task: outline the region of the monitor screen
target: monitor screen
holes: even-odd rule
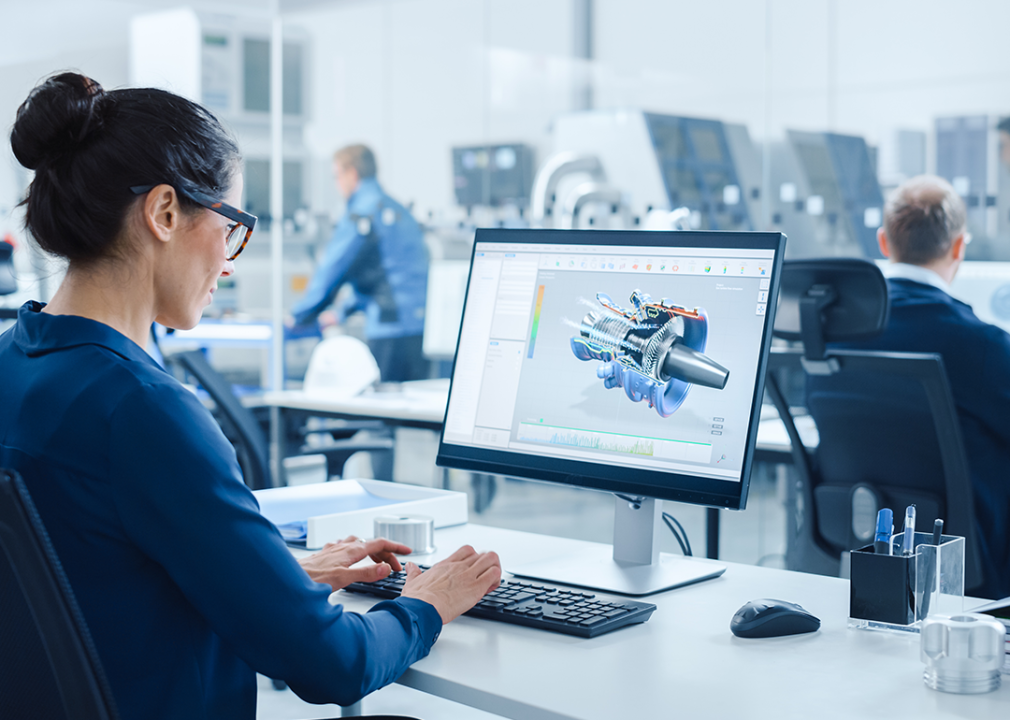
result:
[[[515,230],[477,230],[445,423],[439,450],[438,464],[512,476],[553,481],[627,494],[732,508],[745,505],[785,237],[774,233]]]

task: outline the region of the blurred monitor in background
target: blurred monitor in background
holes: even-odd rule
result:
[[[534,148],[524,144],[512,144],[486,145],[452,148],[455,197],[459,205],[470,208],[475,206],[498,207],[508,204],[524,209],[530,202],[534,173]]]

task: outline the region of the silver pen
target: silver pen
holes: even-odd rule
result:
[[[914,548],[914,541],[916,510],[916,507],[914,504],[907,507],[905,515],[902,546],[902,556],[912,556]]]

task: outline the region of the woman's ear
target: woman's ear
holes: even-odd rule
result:
[[[158,239],[164,242],[168,241],[178,229],[181,221],[181,209],[176,191],[172,186],[165,184],[156,186],[146,194],[142,210],[145,227]]]

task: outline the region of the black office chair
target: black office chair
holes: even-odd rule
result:
[[[972,490],[957,412],[940,355],[828,349],[825,344],[851,342],[872,338],[886,328],[889,306],[886,281],[874,263],[851,258],[785,261],[774,335],[782,339],[802,342],[802,349],[773,349],[766,388],[788,431],[798,483],[787,545],[787,565],[792,569],[837,576],[844,552],[872,543],[877,509],[890,507],[899,526],[905,506],[915,503],[921,531],[930,531],[934,517],[945,519],[944,533],[966,537],[965,588],[970,589],[981,582]],[[820,442],[812,457],[803,446],[774,368],[801,368],[806,377],[806,405],[817,426]]]
[[[17,473],[0,468],[0,628],[0,713],[5,718],[44,718],[48,720],[115,720],[119,717],[112,693],[88,629],[51,542],[23,481]],[[413,720],[400,716],[363,716],[361,720]]]
[[[0,707],[5,718],[73,718],[77,720],[112,720],[118,717],[112,694],[88,630],[49,538],[21,479],[16,473],[0,469],[0,591]]]
[[[166,356],[167,361],[177,366],[187,375],[195,379],[214,401],[217,411],[216,415],[226,435],[235,447],[246,483],[253,490],[277,486],[270,471],[268,445],[261,426],[251,411],[242,404],[234,394],[229,382],[212,368],[201,351],[187,351]],[[389,453],[393,447],[393,439],[358,440],[350,438],[337,440],[324,446],[303,446],[285,451],[285,455],[325,455],[327,466],[327,478],[342,474],[343,464],[356,452]],[[338,430],[329,427],[321,431],[332,435]]]

